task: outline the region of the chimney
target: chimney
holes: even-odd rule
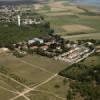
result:
[[[20,21],[21,23],[20,16],[21,15],[18,15],[18,26],[22,25],[21,24]]]

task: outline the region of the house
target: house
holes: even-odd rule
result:
[[[46,50],[48,49],[48,46],[46,45],[42,46],[40,48],[45,51]]]
[[[52,42],[47,42],[44,44],[48,45],[48,46],[52,44]]]
[[[30,45],[36,42],[33,38],[32,40],[29,40],[28,43]]]
[[[92,46],[94,44],[91,42],[87,42],[87,43],[88,46]]]
[[[44,40],[39,38],[34,38],[35,41],[40,43],[41,44],[45,43],[44,42]]]
[[[96,53],[100,54],[100,45],[99,45],[97,46],[96,47]]]
[[[29,48],[32,50],[35,50],[39,47],[37,46],[33,46]]]
[[[0,48],[0,53],[3,53],[11,51],[7,48],[3,47],[4,48]]]
[[[28,41],[29,46],[30,45],[34,43],[39,42],[41,44],[45,43],[44,42],[44,40],[39,38],[33,38],[33,39]]]

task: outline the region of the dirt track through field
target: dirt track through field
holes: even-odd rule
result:
[[[18,95],[13,98],[9,99],[11,100],[15,100],[20,97],[22,96],[26,96],[24,95],[32,91],[34,91],[34,90],[42,85],[43,85],[50,81],[58,75],[56,74],[55,74],[49,78],[41,83],[37,85],[30,89],[28,89],[24,91]],[[27,100],[29,100],[28,98]]]

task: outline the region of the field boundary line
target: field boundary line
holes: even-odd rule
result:
[[[9,84],[2,80],[0,80],[2,82],[8,86],[11,86]],[[15,88],[13,91],[17,91]]]
[[[55,93],[43,90],[42,90],[37,89],[33,91],[37,91],[49,94],[54,96],[63,100],[66,100],[66,98],[61,97],[56,94]],[[29,94],[31,95],[27,95],[30,96],[35,94]]]
[[[25,61],[27,60],[21,60],[23,59],[16,58],[18,61],[19,59],[19,61],[31,66],[32,67],[37,68],[35,69],[39,69],[45,72],[52,74],[53,74],[55,73],[51,72],[44,68],[41,68],[41,67],[37,65],[33,65],[32,63]]]
[[[25,91],[24,91],[17,96],[14,96],[16,97],[9,99],[11,100],[15,100],[20,97],[22,96],[26,96],[24,95],[32,91],[34,91],[34,90],[42,85],[46,84],[47,83],[57,76],[59,74],[54,74],[54,75],[50,77],[46,80],[35,86],[30,89],[28,89]]]
[[[8,89],[2,86],[0,86],[0,88],[4,90],[15,94],[19,94],[19,93]]]
[[[13,78],[2,73],[0,73],[0,75],[4,76],[4,77],[8,78],[13,81],[22,86],[25,88],[30,89],[29,87],[21,83]]]

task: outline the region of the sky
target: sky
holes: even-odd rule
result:
[[[100,6],[100,0],[76,0],[80,2],[79,3],[83,4],[94,5]]]
[[[0,0],[1,1],[40,1],[38,0]]]
[[[6,2],[11,1],[47,1],[45,0],[0,0],[1,1],[8,1]]]
[[[1,1],[25,1],[23,0],[0,0]]]
[[[78,1],[83,4],[96,4],[100,5],[100,0],[75,0],[77,1]],[[1,1],[47,1],[45,0],[0,0]],[[66,0],[66,1],[67,1],[68,0]],[[73,1],[74,1],[74,0],[73,0]]]

